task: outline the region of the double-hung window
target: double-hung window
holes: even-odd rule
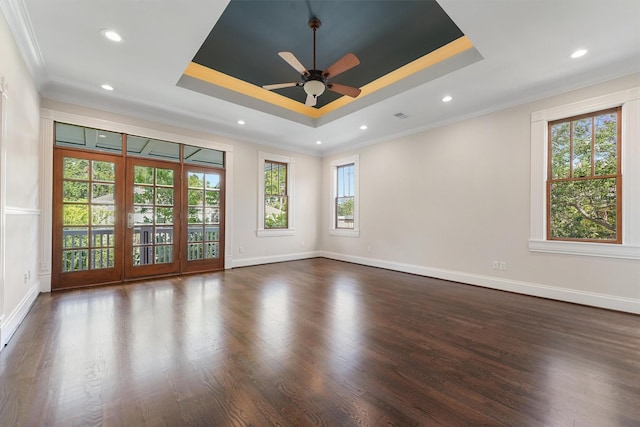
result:
[[[273,161],[265,160],[264,165],[264,229],[286,229],[288,225],[287,164]]]
[[[621,155],[621,107],[549,122],[548,151],[547,206],[547,239],[594,242],[621,243],[621,189],[622,179],[620,171]]]
[[[535,112],[531,115],[531,215],[529,247],[530,251],[632,259],[640,259],[640,87]]]
[[[359,178],[359,157],[356,155],[331,162],[332,182],[332,188],[331,217],[330,234],[356,237],[359,236],[359,207],[358,200]]]
[[[258,164],[258,183],[259,187],[258,194],[258,213],[257,236],[290,235],[294,233],[293,193],[294,161],[292,157],[260,152]]]
[[[336,182],[335,213],[335,229],[354,229],[354,203],[355,199],[354,180],[354,173],[355,165],[352,163],[341,165],[336,168],[337,177]]]

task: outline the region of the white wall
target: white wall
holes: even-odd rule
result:
[[[316,256],[319,219],[317,213],[320,208],[320,200],[318,196],[321,186],[321,158],[288,152],[269,147],[243,143],[235,143],[234,148],[235,165],[234,202],[234,243],[233,266],[242,266],[290,260]],[[295,176],[289,177],[294,183],[294,194],[295,234],[291,236],[271,236],[257,237],[258,199],[257,195],[258,177],[258,151],[294,157]]]
[[[0,349],[3,347],[24,317],[39,292],[37,273],[39,269],[38,251],[40,210],[39,203],[39,108],[40,98],[34,83],[13,39],[3,15],[0,13],[0,81],[4,81],[7,96],[2,106],[4,132],[0,141],[0,148],[3,161],[0,165],[0,224],[0,309]]]
[[[640,261],[633,260],[535,253],[528,251],[530,203],[530,146],[531,112],[639,86],[640,76],[636,75],[562,95],[370,146],[351,153],[360,155],[360,238],[329,235],[330,189],[330,162],[335,158],[344,157],[345,153],[323,160],[324,189],[320,243],[325,256],[501,289],[640,313]],[[507,271],[493,270],[492,260],[506,261]]]

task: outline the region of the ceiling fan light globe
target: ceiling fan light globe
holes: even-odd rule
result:
[[[322,94],[325,90],[325,85],[323,82],[316,80],[308,80],[304,85],[304,89],[307,94],[316,97]]]

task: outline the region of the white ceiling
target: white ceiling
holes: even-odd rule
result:
[[[474,44],[484,59],[475,63],[316,128],[237,105],[176,86],[185,69],[225,8],[227,0],[0,0],[2,10],[43,97],[170,124],[246,141],[275,146],[316,155],[323,155],[413,132],[503,108],[640,71],[640,0],[438,0],[440,5]],[[99,31],[104,28],[116,29],[126,40],[116,45],[102,37]],[[588,48],[587,56],[573,60],[568,56],[577,48]],[[116,89],[109,93],[99,87],[105,82]],[[446,93],[454,97],[447,105],[440,100]],[[401,120],[393,115],[400,111],[409,117]],[[243,127],[237,124],[239,118],[247,122]],[[364,123],[368,130],[359,130]]]

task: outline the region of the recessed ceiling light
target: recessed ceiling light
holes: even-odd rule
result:
[[[114,89],[111,85],[107,84],[104,84],[100,86],[105,90],[109,91],[113,91]]]
[[[240,125],[244,125],[247,123],[243,120],[239,120],[236,122]]]
[[[121,35],[115,31],[110,29],[101,29],[101,34],[106,38],[110,40],[115,42],[119,42],[123,41],[123,39]]]
[[[369,128],[365,125],[364,125],[360,126],[361,131],[362,130],[365,130]]]
[[[585,49],[579,49],[575,51],[569,56],[573,59],[579,58],[587,54],[588,51]]]
[[[442,102],[449,102],[453,100],[452,96],[448,95],[447,95],[442,98]]]
[[[317,146],[318,145],[322,144],[322,141],[318,140],[316,142]]]

